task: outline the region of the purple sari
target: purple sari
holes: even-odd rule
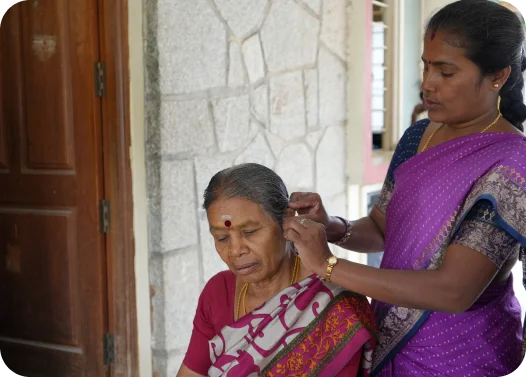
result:
[[[499,225],[522,245],[526,247],[526,138],[516,134],[500,133],[486,133],[467,136],[444,143],[407,159],[394,172],[395,184],[386,211],[386,246],[381,268],[401,270],[437,269],[454,234],[468,213],[479,200],[489,200],[493,204]],[[384,377],[413,375],[418,376],[504,376],[515,370],[521,363],[522,331],[519,303],[514,296],[511,279],[505,284],[491,284],[472,307],[467,311],[458,315],[404,308],[374,301],[373,306],[380,332],[373,362],[373,375]]]

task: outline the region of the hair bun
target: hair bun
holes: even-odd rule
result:
[[[523,73],[526,69],[526,56],[524,46],[523,46],[521,50],[521,70]]]

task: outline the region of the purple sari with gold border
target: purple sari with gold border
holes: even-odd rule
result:
[[[497,223],[522,245],[526,247],[526,138],[516,134],[492,133],[470,135],[444,143],[419,154],[414,153],[423,133],[417,130],[427,128],[428,121],[419,125],[405,135],[405,145],[414,148],[412,157],[407,158],[391,171],[392,182],[387,180],[379,206],[386,205],[386,246],[381,268],[403,270],[437,269],[455,232],[476,203],[488,199],[494,206]],[[515,370],[521,363],[522,331],[519,303],[514,296],[511,279],[506,285],[491,284],[469,311],[456,315],[404,308],[374,301],[373,306],[379,328],[378,343],[373,362],[373,375],[383,377],[413,375],[426,376],[504,376]]]
[[[351,360],[358,354],[360,376],[369,376],[375,342],[375,322],[370,305],[366,298],[329,283],[325,283],[313,275],[306,279],[285,289],[261,306],[232,324],[223,328],[210,342],[210,356],[213,363],[207,374],[211,377],[248,377],[257,376],[278,377],[282,376],[295,377],[319,376],[324,377],[340,376]]]

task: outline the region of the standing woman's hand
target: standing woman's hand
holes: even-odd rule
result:
[[[328,246],[325,228],[322,224],[309,219],[304,216],[286,217],[283,225],[284,233],[284,237],[288,240],[293,242],[303,263],[308,270],[312,271],[320,276],[325,276],[327,260],[332,254]]]
[[[330,222],[330,218],[325,209],[322,202],[320,195],[316,193],[306,192],[293,192],[290,197],[289,208],[295,210],[298,214],[306,217],[316,222],[321,224],[325,227],[328,227]]]
[[[295,192],[291,194],[289,205],[289,208],[295,211],[300,215],[324,226],[326,236],[329,241],[333,241],[341,239],[345,233],[346,229],[345,223],[335,217],[329,216],[324,207],[320,195],[316,193],[306,192]]]

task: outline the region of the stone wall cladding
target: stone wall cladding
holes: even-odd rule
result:
[[[290,191],[318,191],[335,214],[345,216],[347,203],[345,170],[346,136],[346,7],[350,6],[350,0],[144,0],[145,23],[146,103],[146,145],[149,205],[148,221],[154,368],[154,377],[175,376],[183,358],[192,330],[192,322],[200,292],[207,280],[226,267],[216,253],[202,205],[203,192],[213,174],[222,169],[242,162],[256,162],[274,169],[285,181]],[[335,248],[337,254],[345,257],[345,252]]]

